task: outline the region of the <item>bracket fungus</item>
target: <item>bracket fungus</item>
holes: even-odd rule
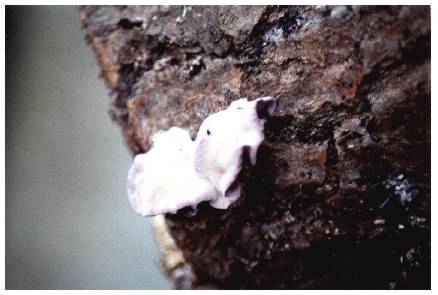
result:
[[[244,98],[232,102],[227,109],[210,115],[204,120],[199,129],[195,141],[191,140],[188,131],[177,127],[173,127],[166,131],[160,131],[152,137],[153,147],[146,153],[137,155],[128,173],[127,185],[129,200],[133,209],[142,216],[150,216],[168,213],[176,213],[177,210],[190,206],[194,208],[202,201],[209,201],[210,205],[218,209],[226,209],[240,197],[240,186],[238,178],[244,159],[248,158],[252,165],[256,165],[256,156],[258,148],[264,138],[263,130],[265,122],[273,113],[276,106],[276,100],[272,97],[261,97],[251,101]]]

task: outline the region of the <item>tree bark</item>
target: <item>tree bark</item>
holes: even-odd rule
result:
[[[196,6],[90,7],[81,7],[81,17],[88,42],[95,52],[112,98],[111,116],[121,127],[127,143],[133,154],[145,152],[150,148],[150,137],[154,132],[176,126],[187,128],[194,137],[201,122],[210,114],[225,108],[232,100],[242,97],[276,96],[279,106],[265,128],[265,140],[260,148],[255,169],[245,169],[242,198],[227,210],[218,210],[201,203],[196,213],[184,208],[175,215],[155,218],[156,233],[163,252],[162,261],[163,269],[177,288],[251,289],[255,288],[346,289],[430,288],[430,115],[430,31],[430,6],[314,6],[266,7]]]

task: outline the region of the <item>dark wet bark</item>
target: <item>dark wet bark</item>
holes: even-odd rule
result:
[[[167,230],[175,244],[171,251],[182,251],[179,263],[166,263],[166,253],[163,257],[163,267],[177,288],[418,288],[430,288],[430,69],[431,43],[430,6],[390,6],[192,7],[121,7],[81,7],[81,16],[88,42],[95,52],[112,98],[111,115],[120,126],[133,154],[148,151],[150,134],[158,130],[176,126],[187,128],[194,134],[202,121],[211,113],[223,109],[233,100],[242,97],[276,96],[279,106],[265,129],[266,139],[259,150],[257,168],[245,170],[242,198],[228,210],[221,211],[202,204],[195,216],[182,209],[179,214],[166,216]]]

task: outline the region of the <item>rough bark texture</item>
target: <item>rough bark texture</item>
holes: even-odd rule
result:
[[[155,131],[175,126],[187,128],[194,134],[202,121],[211,113],[222,109],[235,99],[242,97],[276,96],[279,107],[265,128],[266,141],[260,147],[256,169],[245,169],[242,198],[227,211],[217,210],[201,203],[196,215],[186,210],[165,217],[166,238],[158,237],[164,247],[163,268],[178,288],[430,288],[430,31],[430,7],[409,6],[371,7],[367,6],[215,7],[81,7],[81,16],[88,41],[95,51],[112,98],[111,115],[119,125],[133,154],[148,151],[150,137]],[[177,258],[167,263],[172,254]]]

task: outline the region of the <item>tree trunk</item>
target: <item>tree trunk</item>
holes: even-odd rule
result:
[[[430,115],[430,31],[430,6],[294,6],[286,7],[176,6],[110,7],[81,7],[81,17],[88,42],[95,52],[112,98],[111,116],[121,127],[132,154],[148,151],[153,132],[176,126],[187,128],[194,136],[201,122],[210,114],[225,108],[232,101],[241,97],[275,96],[279,105],[265,129],[265,140],[258,153],[256,168],[246,170],[241,199],[227,210],[218,210],[201,203],[196,213],[187,209],[155,219],[157,238],[161,244],[163,269],[177,288],[270,288],[316,289],[323,288],[413,288],[430,289]]]

